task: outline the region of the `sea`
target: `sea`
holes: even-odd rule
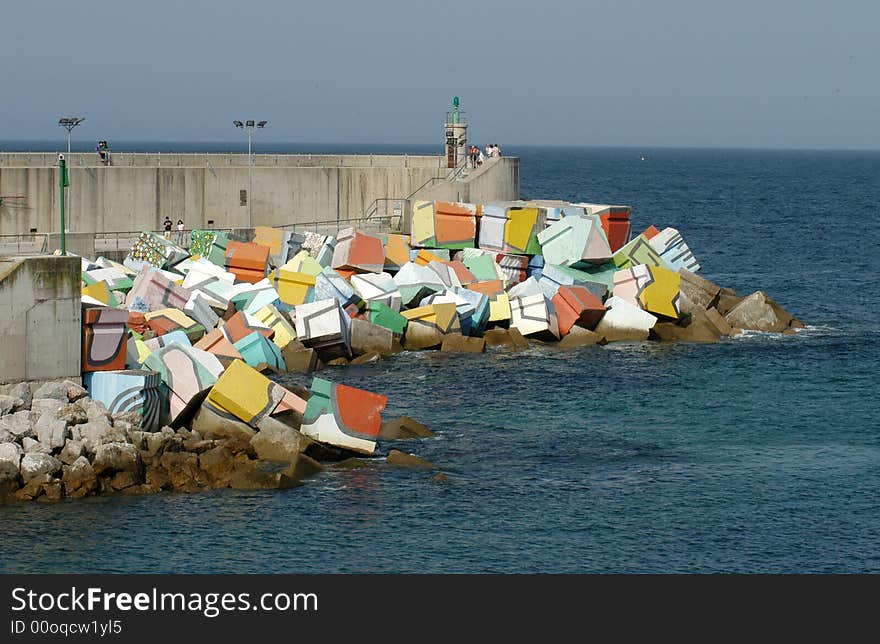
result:
[[[502,153],[521,157],[521,196],[632,205],[633,229],[677,227],[702,265],[701,275],[744,295],[762,289],[808,326],[794,336],[751,332],[715,344],[619,343],[568,351],[540,345],[514,353],[498,349],[479,355],[408,352],[377,364],[324,370],[319,376],[388,396],[387,417],[410,415],[437,431],[433,438],[382,445],[372,467],[354,470],[328,468],[299,487],[287,491],[180,493],[1,506],[0,511],[1,572],[33,573],[880,573],[880,424],[877,416],[880,294],[880,152],[861,152],[505,146]],[[442,153],[438,146],[261,145],[262,152]],[[432,481],[433,472],[395,469],[381,462],[391,446],[433,461],[446,480]],[[131,144],[129,150],[234,151],[232,145]],[[308,384],[308,376],[284,376],[280,382]]]

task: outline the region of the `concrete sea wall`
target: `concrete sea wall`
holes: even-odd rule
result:
[[[514,200],[519,197],[519,159],[511,157],[494,160],[468,175],[450,182],[445,157],[397,155],[254,155],[252,195],[248,194],[247,154],[164,154],[114,153],[112,166],[102,166],[94,154],[72,154],[68,160],[70,213],[69,230],[75,232],[158,230],[165,217],[184,220],[187,228],[236,228],[249,226],[248,200],[252,198],[253,225],[282,226],[297,223],[325,222],[361,217],[377,199],[442,199],[472,201]],[[57,232],[60,227],[57,155],[50,153],[0,153],[0,235]]]

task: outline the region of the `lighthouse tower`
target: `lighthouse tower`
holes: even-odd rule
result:
[[[465,163],[467,159],[467,120],[464,112],[459,110],[459,96],[453,97],[453,110],[446,113],[445,130],[447,168],[453,168],[457,167],[459,163]]]

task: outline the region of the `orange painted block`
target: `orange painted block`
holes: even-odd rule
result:
[[[357,231],[352,228],[341,230],[338,236],[331,263],[331,267],[336,270],[342,269],[361,273],[366,272],[381,273],[385,262],[385,253],[381,239],[375,236]]]
[[[649,240],[656,236],[660,232],[654,225],[650,225],[642,234]]]
[[[236,359],[243,360],[242,356],[220,329],[214,329],[205,335],[193,347],[212,353],[222,359]]]
[[[274,330],[264,324],[259,320],[253,316],[242,311],[239,311],[228,319],[225,324],[221,327],[223,333],[228,340],[233,343],[237,342],[255,331],[271,340],[274,335]]]
[[[351,277],[356,274],[359,274],[360,272],[355,270],[351,270],[338,268],[339,269],[335,269],[338,274],[343,277],[346,281],[350,281]]]
[[[126,351],[128,311],[110,308],[96,307],[92,308],[84,308],[82,312],[82,372],[124,370],[126,361],[127,351]]]
[[[485,280],[472,283],[467,285],[466,288],[483,294],[493,299],[500,293],[504,292],[503,282],[500,280]]]
[[[447,263],[455,273],[463,287],[478,281],[472,272],[460,261],[451,261]]]
[[[631,209],[626,206],[610,206],[607,212],[600,215],[600,219],[612,252],[615,252],[624,246],[629,241],[630,231],[630,215]]]
[[[605,313],[605,308],[600,299],[584,287],[576,286],[561,286],[552,300],[556,309],[560,335],[567,335],[572,327],[576,325],[589,329],[593,329]]]
[[[431,261],[437,261],[442,263],[446,261],[445,259],[425,249],[421,249],[418,253],[415,259],[413,260],[415,264],[423,266],[427,266]]]
[[[252,283],[257,283],[265,277],[270,247],[250,242],[241,242],[229,241],[226,249],[224,263],[229,272],[233,273],[238,279]]]
[[[143,335],[148,328],[146,319],[144,314],[139,312],[129,312],[127,326],[134,332]]]
[[[436,201],[434,205],[434,230],[436,244],[441,247],[452,248],[474,247],[477,232],[476,223],[476,218],[479,214],[479,205]]]
[[[385,246],[385,258],[384,267],[391,271],[397,271],[405,264],[410,261],[410,246],[407,240],[407,236],[392,234],[388,234]]]

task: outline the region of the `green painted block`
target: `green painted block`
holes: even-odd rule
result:
[[[629,269],[636,265],[642,264],[664,268],[669,268],[666,263],[655,250],[651,247],[647,238],[644,234],[640,234],[616,252],[613,256],[612,261],[619,269]]]
[[[468,269],[479,281],[491,280],[495,280],[499,279],[493,258],[489,255],[478,255],[470,258],[466,258],[462,261]]]
[[[401,314],[385,304],[380,302],[368,302],[368,309],[369,321],[374,324],[381,326],[390,330],[397,335],[403,335],[409,320]]]
[[[614,263],[610,262],[598,266],[590,268],[578,272],[587,275],[587,280],[604,284],[609,290],[613,289],[614,281],[614,274],[619,270]]]

